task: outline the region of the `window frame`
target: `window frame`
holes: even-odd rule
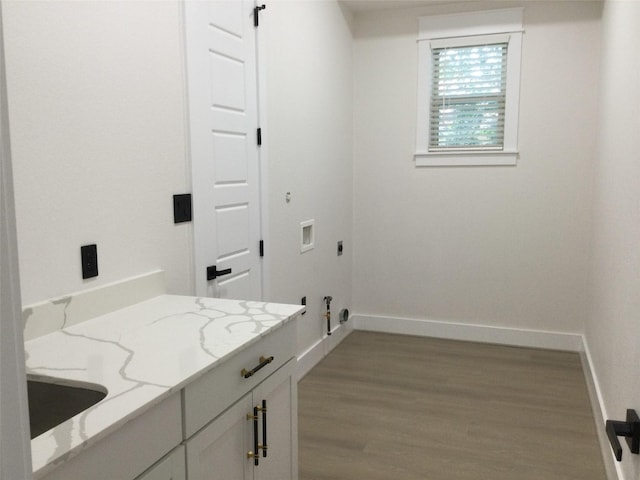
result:
[[[513,165],[517,163],[518,150],[517,146],[522,35],[522,8],[514,8],[481,12],[419,17],[418,57],[418,102],[415,161],[417,166],[464,166],[487,165]],[[432,77],[432,48],[438,48],[444,45],[452,47],[470,46],[494,39],[496,35],[505,35],[508,41],[504,139],[502,149],[494,149],[472,148],[448,151],[429,151],[429,131],[430,123],[429,112],[431,99]]]

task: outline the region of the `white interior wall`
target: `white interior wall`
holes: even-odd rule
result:
[[[271,256],[271,299],[278,302],[299,303],[303,296],[307,296],[307,312],[298,323],[298,348],[301,353],[317,344],[326,333],[323,296],[332,296],[333,325],[338,325],[337,312],[351,304],[352,220],[352,42],[350,27],[351,15],[335,1],[278,1],[269,2],[265,15],[267,62],[267,122],[265,135],[268,148],[269,168],[269,231],[268,251]],[[300,222],[315,219],[315,249],[300,253]],[[337,243],[341,239],[344,243],[344,255],[337,257]],[[290,204],[285,201],[286,192],[291,192]]]
[[[413,158],[415,139],[417,66],[417,18],[422,15],[506,7],[508,2],[476,2],[472,4],[362,13],[355,17],[354,282],[354,309],[358,314],[443,321],[559,332],[582,332],[585,318],[591,199],[590,189],[596,121],[598,81],[601,3],[595,2],[525,2],[522,60],[518,165],[514,167],[414,167]]]
[[[626,409],[633,408],[640,412],[640,324],[640,197],[640,163],[638,159],[638,133],[640,129],[640,60],[637,54],[637,46],[640,42],[640,4],[635,2],[606,1],[603,14],[603,36],[598,145],[594,181],[594,203],[592,259],[590,281],[590,312],[586,327],[586,338],[592,363],[603,402],[604,417],[624,421]],[[621,439],[623,446],[622,477],[629,480],[640,478],[640,456],[630,454],[625,442]]]
[[[185,141],[186,120],[181,7],[179,2],[3,1],[7,68],[22,295],[26,305],[162,268],[166,271],[169,292],[189,294],[192,290],[190,224],[173,225],[172,194],[190,191]],[[80,245],[96,243],[98,248],[99,277],[83,281],[81,277]]]
[[[66,1],[34,2],[8,1],[5,14],[7,59],[23,301],[27,305],[158,269],[166,270],[169,293],[193,293],[191,225],[173,225],[172,194],[189,191],[189,164],[187,160],[183,35],[181,2],[70,2]],[[350,15],[335,2],[277,0],[270,3],[261,25],[266,29],[268,115],[264,131],[269,160],[269,238],[266,245],[272,274],[270,300],[297,303],[306,294],[309,308],[300,326],[300,351],[321,340],[325,332],[322,297],[333,295],[334,326],[340,309],[351,306],[352,211],[352,67]],[[86,281],[81,280],[79,246],[89,243],[98,244],[100,276]],[[315,249],[302,255],[299,249],[300,221],[315,219]],[[338,240],[344,241],[344,256],[335,255]],[[292,191],[292,203],[285,203],[284,192]]]

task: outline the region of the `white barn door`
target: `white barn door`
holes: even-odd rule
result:
[[[185,4],[186,40],[192,174],[195,275],[196,295],[203,296],[256,300],[262,300],[262,283],[260,249],[260,228],[261,223],[259,147],[257,143],[258,115],[258,95],[256,49],[256,28],[254,24],[254,0],[223,0],[201,1],[186,0]]]

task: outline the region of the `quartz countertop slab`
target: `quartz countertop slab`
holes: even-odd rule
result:
[[[31,441],[34,478],[40,478],[60,463],[76,455],[213,368],[220,363],[296,317],[304,306],[170,295],[162,295],[134,305],[25,342],[27,372],[30,377],[55,377],[57,383],[69,381],[100,385],[107,389],[107,396],[97,404]]]

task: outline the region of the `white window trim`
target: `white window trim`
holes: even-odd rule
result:
[[[518,153],[517,145],[522,34],[523,33],[522,20],[523,12],[522,8],[507,9],[449,15],[419,17],[418,58],[418,102],[415,157],[416,166],[470,166],[493,165],[516,165]],[[430,152],[428,148],[429,108],[431,93],[431,51],[433,44],[440,45],[460,46],[473,44],[482,36],[493,36],[497,34],[508,34],[509,43],[507,61],[507,88],[506,95],[504,145],[501,151],[480,149],[446,152]]]

